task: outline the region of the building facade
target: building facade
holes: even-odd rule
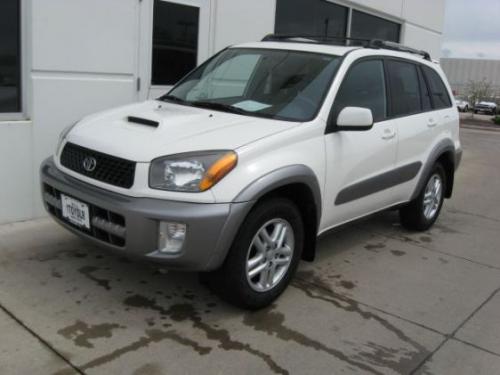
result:
[[[53,152],[61,130],[88,114],[112,107],[156,97],[174,84],[180,77],[213,54],[231,44],[259,40],[267,33],[308,34],[394,40],[430,52],[433,58],[439,58],[445,0],[72,0],[1,0],[0,8],[0,223],[28,219],[44,215],[38,184],[38,165]]]
[[[465,97],[469,94],[468,89],[470,82],[479,82],[484,81],[490,83],[491,93],[491,97],[486,99],[500,103],[500,60],[476,59],[450,58],[441,58],[440,63],[456,96],[461,97]]]

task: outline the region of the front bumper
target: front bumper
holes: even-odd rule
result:
[[[78,180],[58,170],[51,157],[42,163],[40,170],[42,190],[42,198],[46,209],[57,222],[78,235],[91,241],[96,244],[126,256],[145,258],[163,263],[167,268],[197,271],[207,271],[215,269],[221,265],[244,218],[252,206],[252,202],[214,204],[203,204],[162,200],[158,199],[129,197],[102,189]],[[180,222],[187,225],[186,239],[179,254],[166,254],[158,252],[158,230],[160,221]],[[90,208],[91,230],[88,231],[77,227],[62,219],[60,193],[68,195],[88,204]]]

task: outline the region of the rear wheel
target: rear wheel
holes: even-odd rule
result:
[[[419,195],[415,199],[405,206],[400,209],[400,216],[401,224],[406,228],[411,230],[424,231],[428,229],[434,224],[438,217],[444,200],[444,193],[446,189],[446,185],[445,172],[443,166],[438,162],[431,171],[423,188]]]
[[[251,211],[241,227],[222,267],[206,276],[207,285],[223,299],[237,306],[248,309],[258,309],[269,305],[284,291],[294,274],[300,260],[304,241],[304,234],[303,223],[299,210],[291,201],[281,198],[273,198],[261,202]]]

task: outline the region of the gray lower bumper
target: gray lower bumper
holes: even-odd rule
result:
[[[62,225],[73,232],[99,245],[128,256],[136,256],[161,262],[169,268],[197,271],[206,271],[215,269],[221,265],[237,231],[251,207],[251,202],[216,204],[203,204],[169,201],[147,198],[135,198],[114,193],[82,182],[63,173],[57,169],[51,158],[42,163],[40,173],[42,188],[42,198],[48,212]],[[185,223],[187,227],[187,236],[180,254],[170,255],[157,252],[158,232],[159,221],[169,221]],[[60,193],[66,194],[90,205],[90,212],[92,227],[91,231],[85,231],[70,224],[62,219],[61,212]]]

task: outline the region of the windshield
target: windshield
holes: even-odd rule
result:
[[[341,59],[337,56],[297,51],[235,48],[225,50],[192,72],[167,94],[160,99],[186,105],[190,105],[248,115],[295,121],[310,121],[317,114],[339,64]]]

